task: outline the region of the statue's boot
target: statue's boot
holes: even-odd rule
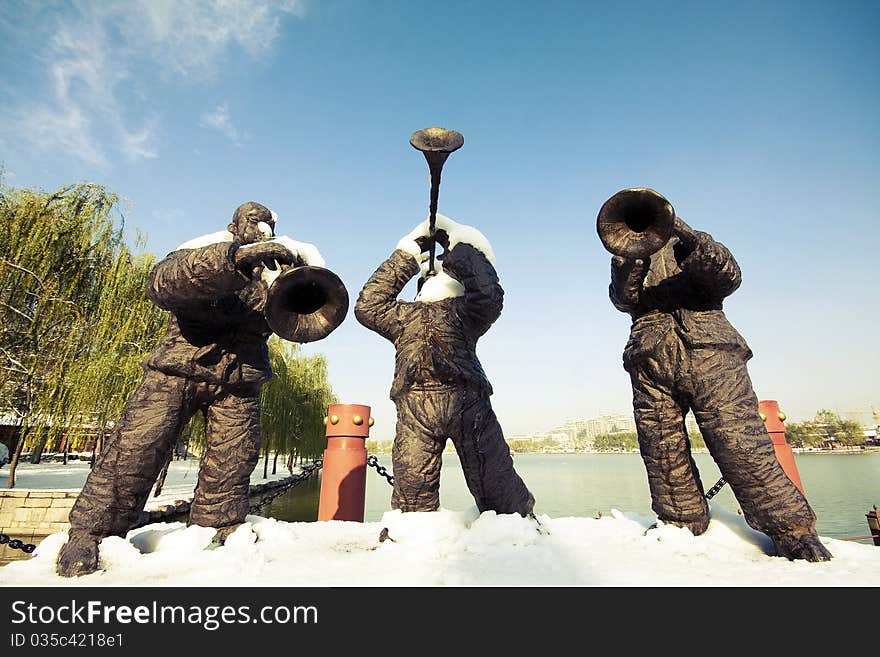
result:
[[[212,539],[212,545],[216,547],[224,545],[227,538],[239,528],[243,523],[240,522],[217,528],[215,534]]]
[[[63,545],[58,557],[56,568],[56,572],[63,577],[70,577],[86,575],[98,571],[99,555],[98,549],[99,539],[89,534],[71,533],[67,542]]]
[[[792,560],[801,559],[811,562],[830,561],[833,555],[824,547],[815,531],[808,531],[790,532],[778,535],[770,535],[778,555]]]
[[[542,535],[550,535],[549,531],[538,519],[534,513],[529,512],[527,518],[533,522],[538,533]]]
[[[687,528],[692,532],[694,536],[698,536],[702,534],[707,530],[709,522],[709,515],[702,515],[694,519],[686,520],[665,520],[665,524],[671,524],[675,526]]]
[[[709,515],[705,514],[689,520],[676,519],[666,519],[658,518],[658,521],[650,525],[645,532],[645,535],[652,530],[657,529],[660,523],[689,529],[695,537],[702,534],[707,530],[709,522]],[[601,511],[599,516],[601,519]]]

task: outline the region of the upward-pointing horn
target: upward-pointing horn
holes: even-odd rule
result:
[[[463,136],[459,132],[438,127],[430,127],[413,133],[410,139],[411,146],[422,152],[428,162],[431,179],[429,214],[430,256],[429,268],[426,276],[435,275],[434,266],[435,250],[436,242],[434,237],[437,208],[442,168],[449,155],[460,148],[464,142]]]

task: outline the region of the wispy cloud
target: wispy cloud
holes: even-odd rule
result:
[[[240,145],[239,134],[230,116],[227,102],[222,102],[214,111],[203,113],[200,118],[199,123],[200,126],[216,129],[227,137],[231,141],[237,145]]]
[[[47,149],[56,149],[64,153],[75,156],[88,164],[103,167],[109,163],[104,150],[93,136],[90,122],[82,108],[73,103],[66,107],[54,107],[47,104],[40,104],[18,109],[9,125],[15,128],[17,133],[37,147]]]
[[[125,36],[150,52],[153,58],[165,69],[182,77],[195,77],[214,76],[217,71],[217,65],[229,47],[236,45],[252,56],[257,56],[269,50],[279,35],[281,19],[286,15],[302,16],[304,12],[303,0],[227,0],[220,2],[209,0],[191,0],[187,3],[176,0],[152,0],[140,4],[136,15],[127,14],[121,26]]]
[[[149,159],[158,157],[158,152],[155,146],[156,126],[156,121],[149,121],[138,130],[133,132],[123,129],[120,132],[120,148],[124,155],[131,161],[136,161],[140,159]]]
[[[70,155],[92,165],[106,167],[117,153],[132,161],[158,157],[161,132],[159,118],[167,109],[154,101],[135,106],[124,102],[129,95],[142,93],[144,86],[154,80],[144,79],[144,71],[163,80],[200,82],[216,78],[228,51],[237,48],[256,58],[270,51],[280,32],[281,21],[286,15],[303,16],[303,0],[223,0],[144,0],[77,3],[61,18],[45,48],[45,91],[34,100],[34,87],[17,90],[18,95],[31,99],[0,111],[1,130],[6,140],[25,139],[35,146]],[[204,124],[218,130],[238,144],[239,135],[225,103],[201,118]]]

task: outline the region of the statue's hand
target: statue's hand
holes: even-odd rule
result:
[[[611,263],[611,283],[609,287],[609,291],[612,302],[619,311],[632,313],[638,305],[645,279],[649,270],[650,259],[642,259],[626,258],[619,256],[613,256]]]
[[[280,265],[293,265],[296,261],[296,257],[288,248],[276,242],[267,241],[244,245],[238,248],[234,254],[235,268],[249,275],[255,267],[263,266],[271,270],[276,270],[276,262]]]
[[[723,266],[726,255],[715,241],[710,234],[700,231],[693,231],[686,242],[680,241],[674,248],[675,257],[681,268],[686,270],[695,267],[710,270],[716,270]]]
[[[286,235],[282,235],[271,238],[271,241],[280,244],[289,250],[295,257],[295,261],[292,265],[296,267],[306,265],[320,267],[325,267],[326,263],[315,245],[305,242],[294,240]]]
[[[649,266],[649,259],[642,259],[624,258],[623,256],[612,256],[612,278],[621,282],[628,280],[640,281],[644,279],[647,274]]]
[[[428,221],[424,221],[418,225],[398,242],[397,248],[402,250],[408,253],[417,259],[420,259],[420,254],[430,251],[430,230]],[[436,243],[441,245],[445,251],[449,249],[450,241],[449,234],[447,230],[439,226],[441,216],[438,215],[438,224],[435,228],[434,236]],[[443,218],[448,224],[455,223]]]
[[[442,229],[437,229],[435,232],[435,241],[446,249],[449,247],[449,237],[446,231]],[[426,235],[421,235],[414,240],[421,250],[422,254],[428,252],[430,248],[430,236]]]
[[[720,300],[731,294],[740,286],[742,278],[740,269],[732,255],[723,244],[714,240],[710,234],[695,230],[692,238],[693,249],[680,243],[674,246],[675,257],[682,271],[686,274],[693,285],[704,297]]]

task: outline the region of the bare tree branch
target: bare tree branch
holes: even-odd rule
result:
[[[0,350],[10,363],[20,368],[18,371],[27,375],[28,371],[25,366],[25,365],[16,359],[4,348],[0,346]],[[9,368],[5,368],[11,370],[14,368]]]
[[[14,313],[18,314],[24,318],[30,323],[34,323],[34,318],[28,315],[14,307],[4,302],[0,301],[0,305],[4,306]]]
[[[0,261],[4,264],[12,268],[27,274],[33,277],[42,288],[44,286],[44,282],[38,275],[33,272],[10,261],[5,258],[0,258]]]

